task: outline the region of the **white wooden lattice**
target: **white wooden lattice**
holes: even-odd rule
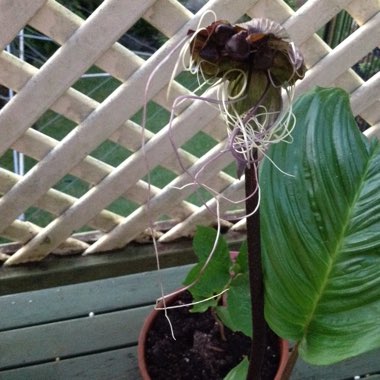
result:
[[[142,131],[141,125],[130,119],[144,104],[146,82],[153,70],[161,63],[159,72],[151,82],[147,96],[169,112],[174,99],[181,95],[191,94],[190,90],[177,82],[173,84],[169,98],[166,97],[167,87],[177,56],[171,53],[191,28],[195,28],[205,10],[212,9],[219,18],[235,22],[243,15],[251,17],[268,17],[282,24],[303,52],[308,69],[305,79],[296,86],[297,95],[315,86],[339,86],[351,93],[352,110],[373,126],[365,134],[380,136],[380,73],[365,82],[350,68],[379,44],[380,30],[380,0],[309,0],[295,13],[281,0],[211,0],[195,15],[175,0],[107,0],[85,21],[54,0],[0,0],[0,83],[18,94],[0,110],[0,156],[12,148],[39,162],[22,177],[0,167],[0,235],[20,245],[13,255],[0,254],[0,258],[11,264],[42,259],[51,253],[102,252],[121,247],[142,234],[147,229],[146,204],[150,190],[149,214],[156,220],[164,214],[177,221],[176,225],[160,237],[166,242],[192,233],[196,224],[213,224],[215,217],[207,209],[215,207],[215,201],[209,201],[208,207],[195,205],[187,200],[194,188],[178,191],[174,186],[186,185],[188,177],[182,174],[168,138],[168,126],[164,124],[156,134],[145,130],[145,155],[141,149]],[[181,146],[199,131],[206,133],[216,141],[216,145],[203,157],[197,157],[181,148],[178,154],[189,171],[201,168],[206,159],[219,153],[227,133],[217,110],[204,102],[195,101],[182,104],[176,111],[172,132],[177,145]],[[61,47],[40,69],[5,51],[6,47],[27,24],[52,39]],[[115,42],[142,17],[170,39],[146,61],[117,42]],[[120,81],[119,87],[101,103],[72,87],[93,64]],[[333,50],[315,33],[342,10],[348,11],[359,27]],[[208,169],[204,179],[207,184],[229,196],[242,197],[243,183],[223,171],[233,158],[224,156]],[[31,127],[49,108],[75,123],[77,127],[59,141]],[[92,151],[107,139],[133,152],[120,166],[114,167],[90,155]],[[89,184],[89,190],[78,199],[52,187],[68,173]],[[176,174],[176,180],[161,189],[147,184],[144,178],[147,173],[147,161],[151,169],[159,165]],[[16,218],[32,206],[45,210],[56,217],[46,226],[39,226]],[[105,209],[120,197],[124,197],[142,206],[126,217]],[[91,244],[72,233],[86,225],[101,232],[99,239]],[[221,209],[226,212],[227,204],[221,202]]]

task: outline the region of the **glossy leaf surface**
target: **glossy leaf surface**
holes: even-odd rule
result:
[[[380,346],[380,149],[378,141],[368,141],[359,131],[350,110],[348,96],[343,90],[318,88],[299,98],[294,108],[297,124],[293,134],[294,141],[290,144],[282,143],[273,146],[269,152],[270,158],[288,175],[284,175],[267,159],[262,166],[260,183],[262,192],[261,212],[263,257],[266,293],[265,315],[272,329],[280,336],[300,342],[300,354],[306,361],[316,364],[329,364]]]
[[[214,250],[214,246],[218,233],[210,227],[198,226],[193,242],[193,249],[198,258],[198,263],[190,271],[186,277],[184,285],[194,284],[190,289],[194,301],[197,302],[217,295],[227,287],[231,279],[230,272],[231,263],[229,250],[226,241],[220,237]],[[218,299],[216,298],[193,306],[192,312],[201,312],[205,311],[210,307],[215,307],[218,303]],[[209,260],[206,268],[205,263]],[[212,256],[210,260],[208,259],[212,253]]]
[[[228,373],[224,379],[225,380],[239,380],[246,379],[248,371],[249,362],[247,358],[245,357],[241,362]]]
[[[191,312],[203,312],[209,308],[212,307],[223,324],[232,330],[242,332],[248,336],[252,336],[251,307],[249,288],[248,265],[248,255],[246,243],[243,243],[237,256],[230,254],[227,243],[224,238],[220,236],[214,252],[213,249],[217,236],[216,231],[211,227],[198,226],[193,242],[193,247],[199,261],[189,272],[184,282],[185,285],[193,284],[189,290],[191,292],[193,300],[196,304],[192,306]],[[222,295],[225,302],[221,302],[221,292],[228,290]],[[211,260],[209,260],[209,255],[213,250],[213,254]],[[209,261],[205,268],[205,263]]]

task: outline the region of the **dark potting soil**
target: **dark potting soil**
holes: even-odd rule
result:
[[[147,338],[146,347],[146,357],[148,365],[148,370],[152,380],[222,380],[232,368],[238,364],[244,357],[249,355],[250,349],[250,339],[241,333],[235,333],[224,327],[225,341],[222,337],[220,325],[210,311],[203,313],[190,313],[188,307],[167,310],[172,324],[176,340],[173,340],[168,323],[163,312],[159,313],[158,317],[154,322]],[[262,380],[274,380],[279,361],[279,349],[278,338],[271,332],[267,338],[268,343],[262,376]],[[183,304],[191,302],[191,295],[185,291],[173,305]]]

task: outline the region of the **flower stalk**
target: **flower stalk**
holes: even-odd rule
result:
[[[255,167],[251,166],[245,170],[245,188],[246,194],[253,194],[252,197],[247,198],[246,203],[247,223],[247,237],[248,257],[249,279],[251,300],[252,316],[252,328],[253,334],[251,348],[251,358],[249,365],[247,379],[254,380],[261,380],[261,369],[263,364],[266,347],[266,333],[268,328],[264,315],[264,288],[261,257],[260,220],[260,214],[259,209],[255,212],[253,212],[257,206],[258,201],[258,173]]]
[[[247,379],[252,380],[261,380],[261,369],[266,348],[266,335],[268,328],[264,316],[264,287],[261,260],[261,254],[258,171],[259,159],[263,156],[270,145],[282,141],[291,142],[291,132],[296,122],[291,109],[295,82],[303,77],[306,71],[301,53],[290,40],[285,30],[276,22],[263,18],[251,20],[245,23],[232,25],[227,20],[217,20],[205,28],[188,32],[191,36],[190,49],[191,58],[190,71],[200,73],[197,77],[204,78],[210,83],[219,84],[221,89],[219,95],[218,104],[227,125],[229,139],[227,147],[237,162],[237,172],[238,178],[245,172],[245,178],[247,225],[247,235],[253,332],[251,356]],[[288,98],[285,106],[283,100],[284,93]]]

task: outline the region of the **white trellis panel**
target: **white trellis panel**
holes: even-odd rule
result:
[[[182,236],[191,236],[197,224],[215,224],[216,202],[212,199],[202,206],[188,197],[195,191],[194,185],[181,188],[190,182],[183,168],[194,174],[212,157],[218,157],[225,144],[227,134],[225,126],[217,108],[201,100],[185,101],[172,110],[173,101],[179,96],[193,95],[190,89],[178,78],[168,87],[180,49],[189,29],[195,29],[205,12],[211,10],[220,18],[235,22],[242,17],[267,17],[281,23],[303,52],[308,69],[305,79],[296,86],[297,95],[315,86],[339,86],[350,92],[353,112],[372,126],[365,133],[371,136],[380,136],[380,74],[373,75],[366,83],[351,68],[380,44],[380,0],[309,0],[295,12],[282,0],[210,0],[196,15],[175,0],[106,0],[85,20],[54,0],[0,0],[0,85],[17,93],[0,111],[0,155],[6,156],[9,149],[15,149],[36,163],[22,176],[14,174],[6,167],[0,167],[0,235],[20,247],[12,254],[0,250],[0,260],[8,265],[41,259],[51,254],[106,252],[124,246],[146,232],[150,220],[168,217],[174,222],[171,229],[161,232],[161,242],[168,242]],[[58,45],[59,49],[40,67],[22,60],[6,48],[23,28],[32,28]],[[167,40],[147,61],[117,41],[141,18],[166,36]],[[239,180],[224,171],[234,158],[224,155],[213,162],[202,174],[202,181],[225,196],[237,200],[244,197],[244,179]],[[102,101],[78,90],[76,84],[83,74],[95,66],[119,82],[117,87]],[[333,50],[316,33],[344,9],[356,22],[356,29]],[[34,127],[49,109],[74,125],[64,137],[56,138]],[[168,116],[173,111],[173,123],[166,121],[152,132],[141,125],[141,119],[134,117],[148,100]],[[93,154],[94,150],[107,141],[129,153],[126,159],[113,165]],[[208,135],[214,145],[200,158],[188,151],[184,145],[199,132]],[[68,175],[80,180],[86,188],[78,197],[55,186]],[[149,185],[146,176],[159,166],[173,177],[162,186]],[[31,209],[41,210],[52,217],[46,224],[17,218]],[[135,204],[135,210],[124,216],[116,210],[110,211],[107,207],[118,199],[127,200]],[[94,242],[85,241],[74,233],[84,227],[97,231],[100,238]],[[239,215],[238,207],[232,207],[220,197],[220,213]],[[244,220],[236,224],[224,220],[225,227],[242,228]],[[204,95],[216,97],[216,89],[208,89]],[[179,149],[174,153],[168,130]]]

